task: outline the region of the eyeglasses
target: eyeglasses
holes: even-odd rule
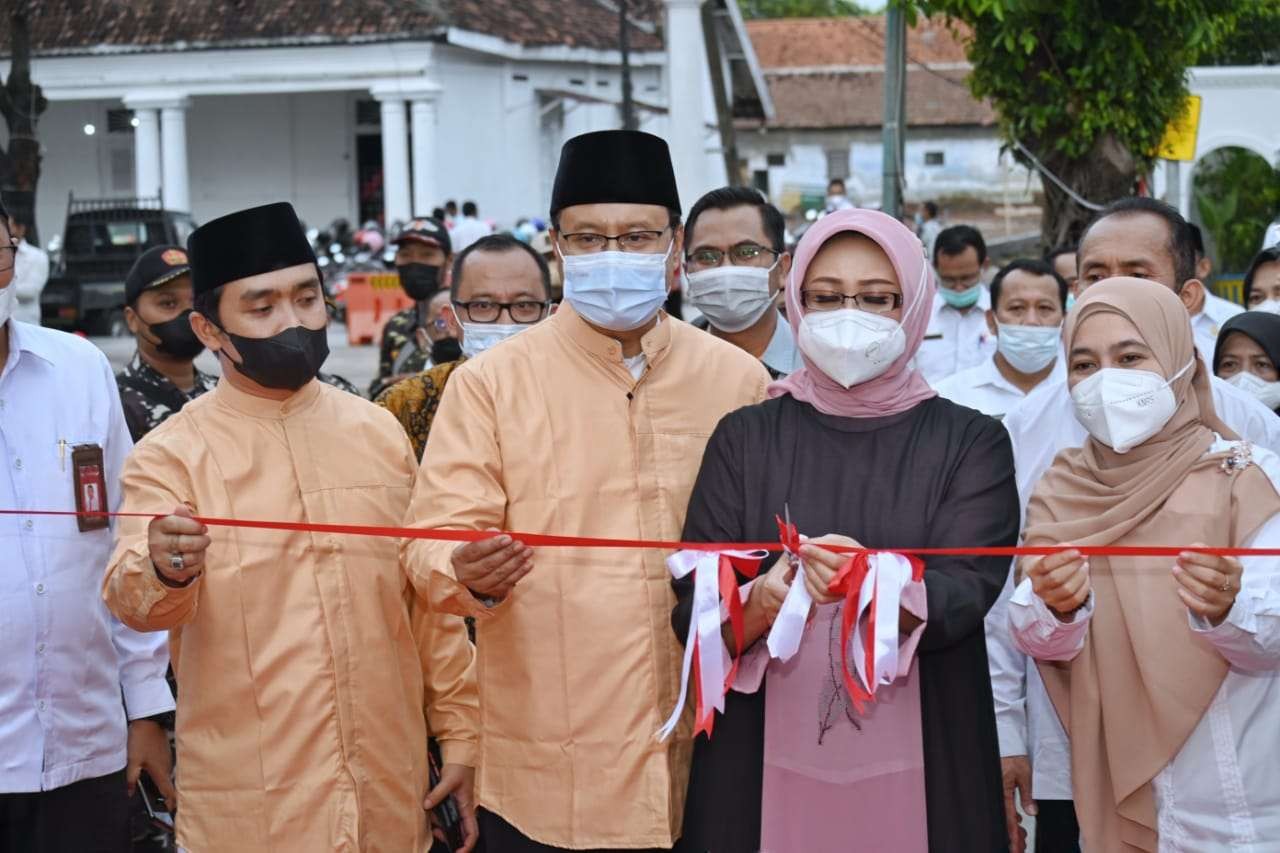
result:
[[[614,236],[588,232],[582,232],[560,235],[561,239],[576,253],[586,253],[603,251],[611,243],[615,243],[622,252],[651,253],[658,250],[662,237],[669,228],[658,230],[637,230]]]
[[[528,300],[505,303],[488,300],[474,300],[466,302],[454,302],[455,306],[463,310],[469,321],[483,324],[497,322],[505,308],[514,324],[530,324],[538,322],[543,319],[550,303]]]
[[[770,262],[781,254],[777,251],[751,242],[743,242],[733,246],[727,252],[718,248],[704,247],[696,250],[687,256],[686,263],[689,268],[696,270],[707,269],[720,266],[727,256],[731,265],[744,266],[763,266],[765,262]]]
[[[16,253],[18,249],[16,243],[9,245],[0,245],[0,272],[4,272],[13,268],[15,264]],[[8,257],[6,258],[6,252],[8,252]]]
[[[810,290],[806,289],[801,291],[802,302],[807,311],[832,311],[842,309],[848,301],[852,301],[857,309],[874,314],[888,314],[902,305],[902,295],[895,293],[862,293],[849,295],[827,290]]]

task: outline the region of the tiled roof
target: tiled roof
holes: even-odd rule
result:
[[[881,127],[883,111],[884,16],[868,16],[859,18],[787,19],[747,22],[747,27],[771,93],[776,112],[772,127],[799,129]],[[938,20],[923,19],[908,34],[907,52],[909,59],[906,87],[907,126],[994,126],[997,117],[989,104],[974,99],[963,84],[968,70],[962,42]]]
[[[567,45],[605,49],[617,48],[617,6],[604,0],[293,0],[39,0],[31,18],[33,45],[38,53],[71,53],[101,49],[155,49],[178,45],[308,44],[316,42],[432,38],[449,26],[489,35],[523,46]],[[655,14],[653,0],[631,0],[629,16],[636,21],[653,21]],[[661,49],[658,37],[637,27],[632,31],[631,46],[637,50]],[[0,53],[8,53],[9,26],[0,27]]]

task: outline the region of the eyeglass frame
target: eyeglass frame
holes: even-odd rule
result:
[[[10,245],[0,244],[0,254],[7,249],[11,254],[11,261],[9,266],[0,266],[0,272],[6,272],[16,267],[16,256],[19,249],[19,243],[15,238],[10,238]]]
[[[749,263],[737,264],[732,261],[732,254],[735,249],[748,246],[758,249],[763,253],[770,253],[773,257],[773,263],[766,267],[757,267],[772,270],[785,252],[773,249],[750,240],[746,240],[735,244],[726,251],[715,247],[699,247],[690,252],[686,252],[684,260],[686,268],[696,272],[706,270],[718,268],[724,265],[725,259],[729,257],[731,266],[755,267],[759,265]],[[719,260],[713,265],[693,267],[691,263],[694,255],[701,251],[716,252],[720,254]]]
[[[654,235],[654,241],[658,242],[664,234],[674,229],[670,224],[660,230],[652,229],[637,229],[613,236],[587,231],[557,234],[557,241],[563,239],[568,244],[573,238],[585,236],[602,238],[605,242],[601,248],[588,250],[581,254],[593,254],[597,252],[606,251],[609,243],[617,243],[620,251],[638,254],[647,253],[639,250],[631,250],[624,248],[621,240],[632,235],[643,234]]]
[[[853,300],[856,309],[879,316],[885,316],[902,307],[905,301],[902,293],[869,292],[853,294],[846,294],[830,290],[801,288],[800,293],[800,304],[807,311],[814,311],[821,313],[829,311],[842,310],[849,300]],[[809,293],[820,293],[841,297],[840,307],[822,308],[811,307],[807,302]],[[887,310],[881,311],[869,310],[863,307],[860,300],[866,296],[881,297],[891,297],[894,303]]]
[[[468,322],[486,325],[499,323],[504,309],[512,323],[518,325],[532,325],[542,321],[547,317],[552,304],[552,300],[541,300],[523,299],[512,302],[500,302],[490,299],[476,299],[467,301],[457,301],[451,302],[456,312],[460,309],[464,312]],[[520,321],[515,318],[513,309],[516,304],[535,304],[541,306],[541,310],[537,319],[528,321]],[[481,302],[495,305],[499,308],[493,320],[481,320],[472,318],[471,305]]]

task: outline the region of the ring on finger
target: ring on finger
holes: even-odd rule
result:
[[[1231,585],[1230,580],[1226,580],[1219,589],[1223,592],[1231,592]]]
[[[172,552],[169,557],[170,567],[173,571],[182,571],[186,568],[184,554],[177,552]]]

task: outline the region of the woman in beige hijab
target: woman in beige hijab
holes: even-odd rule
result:
[[[1184,551],[1177,557],[1084,557],[1071,547],[1050,557],[1027,559],[1009,610],[1017,644],[1034,657],[1071,741],[1075,800],[1086,848],[1091,851],[1280,851],[1280,559],[1230,559]],[[1206,366],[1196,355],[1186,310],[1170,289],[1142,279],[1112,279],[1090,287],[1066,321],[1064,332],[1071,392],[1077,416],[1092,436],[1082,448],[1061,452],[1030,498],[1024,539],[1028,545],[1121,546],[1280,547],[1280,457],[1236,440],[1214,411]]]

